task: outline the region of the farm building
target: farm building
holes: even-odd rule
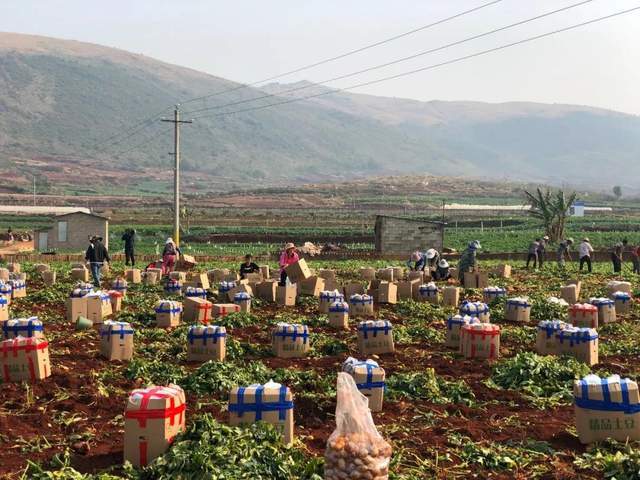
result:
[[[435,248],[441,252],[443,246],[444,222],[438,222],[382,215],[376,216],[375,231],[375,246],[376,252],[386,254],[409,254],[416,250],[424,250],[428,248]]]
[[[102,236],[104,240],[104,244],[108,247],[108,218],[94,214],[77,211],[76,212],[59,215],[53,218],[54,225],[47,229],[42,229],[36,230],[34,235],[35,247],[38,251],[65,250],[83,250],[87,247],[88,241],[88,237],[94,235]]]

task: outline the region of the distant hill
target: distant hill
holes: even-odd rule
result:
[[[637,187],[640,163],[640,118],[606,110],[570,105],[548,105],[531,103],[429,102],[346,93],[340,93],[243,114],[203,118],[183,129],[183,161],[188,187],[200,191],[236,188],[248,183],[261,186],[401,174],[439,174],[558,183],[565,182],[607,190],[619,183],[627,191]],[[0,32],[0,164],[5,172],[0,183],[5,190],[29,189],[33,172],[41,185],[55,190],[66,184],[73,191],[119,191],[147,189],[154,191],[156,184],[168,184],[171,142],[170,125],[158,123],[122,144],[101,152],[91,147],[101,139],[180,100],[234,88],[235,82],[120,50],[80,42]],[[238,101],[264,94],[249,87],[183,106],[186,110]],[[167,131],[148,145],[115,158],[114,153],[139,143],[162,129]],[[274,84],[262,89],[275,94],[299,85]],[[311,85],[295,95],[305,95],[325,88]],[[256,104],[268,104],[278,99],[265,99]]]

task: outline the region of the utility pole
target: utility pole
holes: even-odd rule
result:
[[[36,206],[36,177],[37,176],[33,175],[33,205]]]
[[[174,111],[174,119],[160,119],[164,122],[169,122],[174,124],[174,152],[173,152],[175,160],[174,167],[174,236],[173,238],[177,246],[179,246],[180,236],[180,169],[180,135],[179,137],[181,123],[193,123],[193,120],[181,120],[180,117],[179,105],[176,105]]]

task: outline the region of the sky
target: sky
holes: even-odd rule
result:
[[[90,42],[123,49],[244,83],[251,83],[391,37],[486,3],[491,0],[233,0],[0,0],[0,31],[27,33]],[[527,101],[589,105],[640,115],[640,15],[639,11],[531,43],[398,79],[358,89],[353,92],[424,100]],[[305,80],[317,82],[434,48],[575,3],[581,0],[503,0],[479,11],[358,54],[277,80],[283,83]],[[592,0],[584,5],[510,30],[356,77],[327,84],[331,87],[343,87],[435,64],[640,5],[640,0]]]

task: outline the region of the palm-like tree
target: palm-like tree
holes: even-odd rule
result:
[[[566,195],[564,191],[559,190],[554,193],[548,189],[544,190],[538,187],[534,193],[524,191],[526,200],[530,207],[529,214],[535,218],[539,219],[544,226],[545,230],[551,241],[555,242],[563,238],[567,219],[569,215],[569,209],[576,199],[576,192]]]

